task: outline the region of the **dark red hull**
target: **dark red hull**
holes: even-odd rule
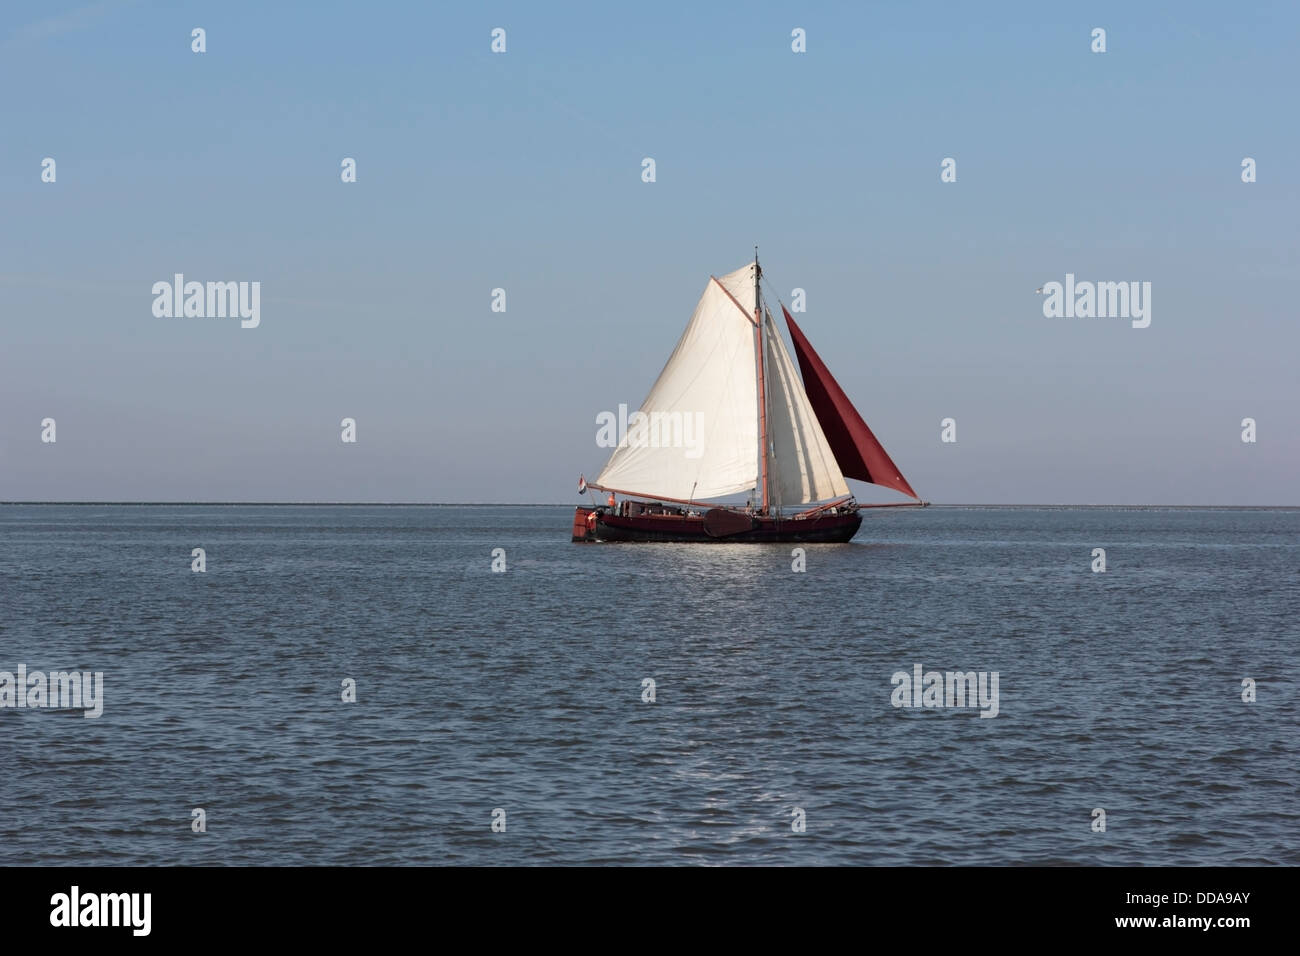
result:
[[[578,507],[575,512],[572,541],[577,542],[785,543],[843,543],[853,538],[862,523],[858,512],[829,512],[804,518],[751,516],[743,512],[715,509],[703,514],[689,514],[686,509],[664,508],[658,511],[635,514],[614,513],[604,508],[594,509]]]

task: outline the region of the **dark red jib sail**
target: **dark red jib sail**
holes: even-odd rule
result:
[[[844,476],[895,489],[914,498],[919,498],[869,428],[783,305],[782,309],[791,335],[806,392],[833,454]]]

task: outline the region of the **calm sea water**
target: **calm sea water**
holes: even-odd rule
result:
[[[54,710],[0,709],[0,864],[667,864],[1300,864],[1300,653],[1300,510],[945,508],[869,511],[855,543],[806,547],[806,572],[792,572],[791,546],[570,545],[571,507],[30,506],[0,505],[0,669],[103,671],[103,717]],[[893,708],[891,674],[924,669],[999,672],[999,711]],[[206,810],[207,833],[191,832],[191,810]],[[1092,548],[1106,549],[1107,572],[1092,573]],[[206,549],[207,572],[190,571],[194,547]],[[341,702],[343,679],[355,679],[357,703]],[[1243,679],[1257,680],[1257,701],[1242,702]],[[1106,810],[1106,832],[1092,832],[1094,807]],[[505,549],[506,572],[491,571],[494,548]],[[506,832],[491,831],[494,809],[505,810]],[[806,813],[806,833],[792,832],[795,807]],[[642,702],[644,678],[655,680],[655,703]]]

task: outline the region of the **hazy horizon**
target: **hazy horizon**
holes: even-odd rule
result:
[[[406,501],[112,501],[0,500],[0,506],[72,506],[85,507],[108,506],[139,507],[385,507],[480,507],[566,508],[588,502],[505,502],[483,501],[461,502]],[[1211,510],[1300,510],[1300,505],[1237,505],[1138,503],[1048,503],[926,502],[925,506],[938,508],[1061,509],[1139,510],[1144,509]],[[884,507],[912,508],[918,505],[903,503]]]

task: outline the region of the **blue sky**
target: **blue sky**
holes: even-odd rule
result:
[[[0,500],[569,501],[607,456],[595,443],[597,412],[641,403],[708,280],[743,264],[756,243],[773,287],[808,290],[802,326],[919,494],[936,502],[1299,504],[1297,186],[1300,7],[1294,4],[783,4],[681,5],[110,3],[5,4],[0,10]],[[1152,282],[1152,326],[1134,330],[1123,318],[1046,319],[1036,289],[1069,273],[1083,280]],[[261,281],[261,323],[153,316],[151,286],[179,271],[189,279]],[[341,418],[357,419],[357,444],[339,441]],[[356,158],[358,182],[340,183],[341,158]],[[1107,53],[1090,52],[1092,28],[1107,29]],[[206,29],[207,53],[191,53],[191,28]],[[57,443],[39,441],[43,418],[57,419]],[[507,30],[507,53],[490,52],[492,28]],[[957,419],[957,443],[939,441],[944,417]],[[791,53],[792,28],[807,30],[807,53]],[[1257,419],[1258,442],[1239,440],[1244,417]],[[957,160],[957,182],[939,182],[944,157]],[[1257,160],[1258,182],[1240,182],[1245,156]],[[42,158],[57,160],[57,182],[41,182]],[[489,310],[495,287],[507,289],[507,312]],[[645,156],[656,159],[657,182],[640,181]],[[864,501],[898,497],[855,484]]]

